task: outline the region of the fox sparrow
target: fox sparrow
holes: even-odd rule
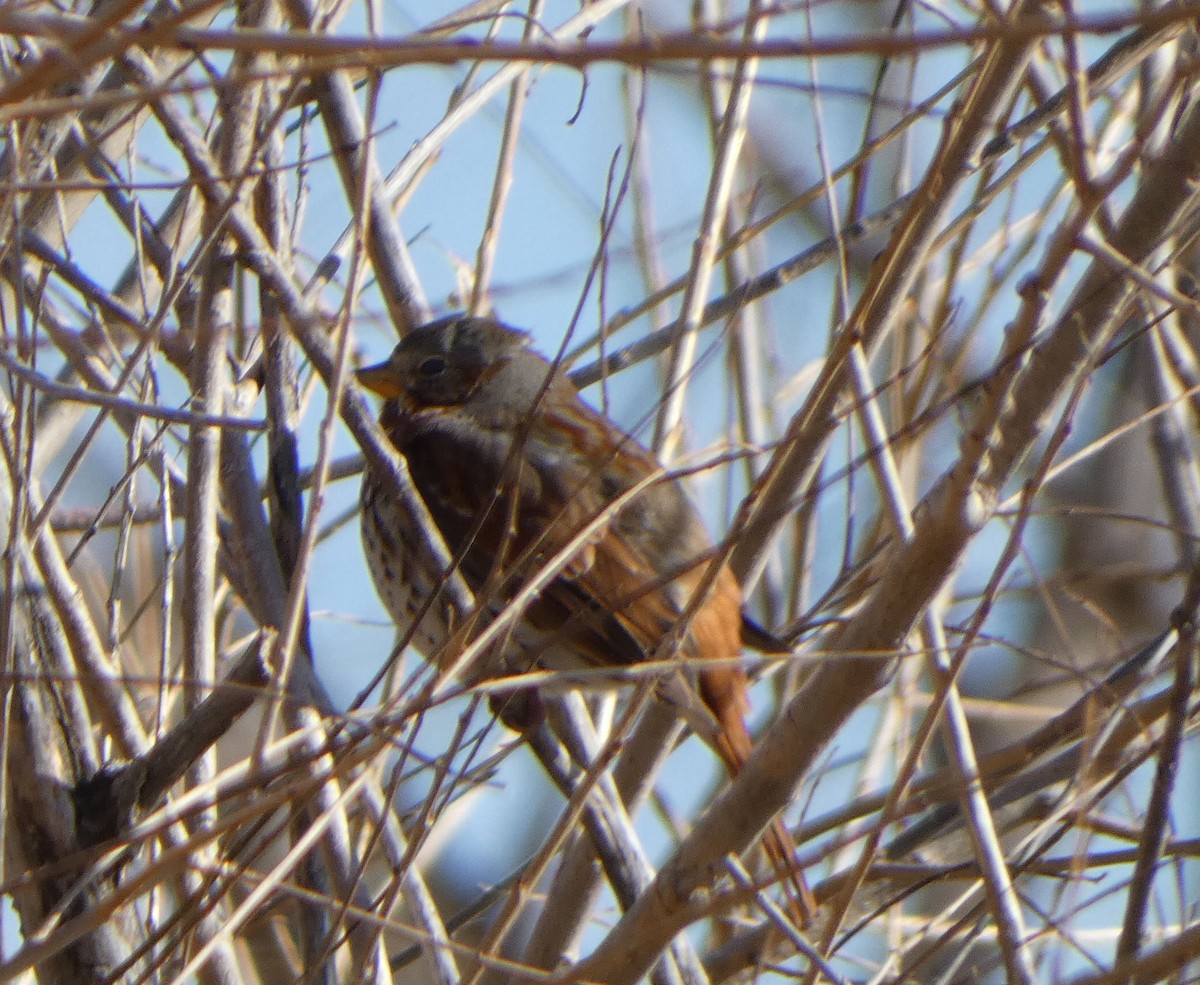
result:
[[[635,665],[655,656],[683,616],[711,558],[712,544],[678,481],[665,473],[651,453],[582,401],[567,377],[530,347],[527,334],[485,318],[454,315],[408,333],[386,362],[358,371],[359,383],[385,399],[380,425],[407,462],[413,482],[481,607],[494,613],[549,562],[560,569],[528,605],[503,647],[503,661],[508,670],[598,668]],[[454,610],[436,597],[444,573],[424,557],[393,483],[367,468],[362,487],[362,537],[375,586],[398,627],[426,657],[434,658],[454,629]],[[747,677],[736,661],[742,652],[742,593],[731,571],[721,568],[706,598],[692,611],[678,651],[695,664],[695,689],[713,721],[705,736],[733,774],[745,763],[753,745],[745,725]],[[778,819],[764,837],[764,847],[780,873],[795,872],[790,840]],[[812,899],[795,874],[793,906],[806,921]]]

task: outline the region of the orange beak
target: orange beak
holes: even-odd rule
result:
[[[355,371],[355,375],[359,384],[368,390],[386,399],[395,399],[401,396],[402,389],[398,375],[388,361]]]

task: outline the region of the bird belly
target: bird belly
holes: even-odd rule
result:
[[[431,561],[422,562],[421,539],[411,527],[406,510],[398,497],[389,492],[384,481],[376,481],[367,476],[362,487],[361,535],[365,554],[376,591],[402,637],[408,637],[412,646],[427,657],[431,657],[444,645],[450,634],[451,611],[447,601],[435,597],[443,578]]]

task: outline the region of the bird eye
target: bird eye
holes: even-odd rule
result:
[[[422,375],[428,377],[434,377],[439,375],[447,368],[447,362],[442,356],[430,356],[417,365],[417,371]]]

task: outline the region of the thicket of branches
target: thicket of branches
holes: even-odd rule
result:
[[[42,982],[724,982],[729,980],[1186,982],[1200,947],[1195,901],[1194,674],[1198,502],[1196,250],[1200,117],[1193,95],[1195,3],[1089,12],[1088,5],[743,5],[472,3],[457,13],[322,0],[22,2],[0,6],[0,375],[3,529],[3,981],[29,972]],[[357,547],[356,490],[364,459],[408,482],[351,370],[414,325],[455,307],[535,319],[543,350],[560,348],[585,391],[688,478],[760,622],[795,643],[790,656],[746,659],[756,675],[757,754],[729,784],[638,676],[585,696],[556,685],[545,724],[521,743],[490,719],[484,682],[428,667],[353,622],[381,618]],[[774,876],[751,846],[781,810],[822,907],[809,928],[790,924]],[[456,826],[478,841],[527,846],[508,879],[445,865]],[[479,797],[526,756],[557,788],[508,814]],[[356,667],[349,690],[330,671]]]

